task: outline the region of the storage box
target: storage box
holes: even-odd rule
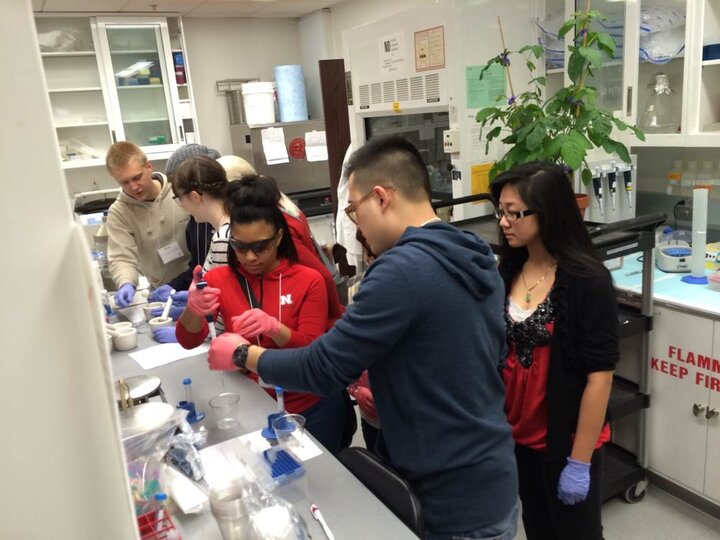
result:
[[[720,242],[713,243],[706,244],[705,268],[714,271],[720,270]]]
[[[714,44],[708,44],[703,46],[702,60],[704,61],[720,59],[720,43],[716,43]]]

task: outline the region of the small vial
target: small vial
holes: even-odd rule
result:
[[[192,395],[192,391],[191,386],[192,383],[191,378],[184,378],[182,382],[183,385],[185,390],[185,398],[186,402],[190,403],[194,402]]]
[[[157,524],[156,527],[156,532],[160,532],[165,528],[164,524],[165,518],[165,506],[167,498],[167,494],[163,492],[159,492],[154,495],[156,510],[156,515],[155,515]]]

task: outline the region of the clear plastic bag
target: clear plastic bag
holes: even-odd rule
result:
[[[686,18],[685,14],[682,10],[674,8],[656,7],[642,7],[640,17],[640,31],[641,37],[654,33],[666,31],[671,29],[685,26],[686,22]]]
[[[684,51],[685,45],[685,25],[651,33],[640,37],[640,59],[649,62],[656,64],[664,64],[679,56]]]

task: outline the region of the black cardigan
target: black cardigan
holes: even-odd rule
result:
[[[572,435],[575,431],[579,416],[580,405],[588,373],[613,370],[619,359],[619,326],[616,295],[609,271],[601,266],[595,276],[578,276],[567,273],[559,265],[550,298],[555,314],[555,322],[552,340],[546,399],[548,424],[547,429],[547,459],[564,459],[570,454],[572,447]],[[515,276],[504,276],[508,293]]]

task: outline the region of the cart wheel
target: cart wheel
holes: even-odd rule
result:
[[[632,504],[636,503],[640,501],[645,497],[646,491],[644,487],[642,489],[638,494],[637,490],[638,486],[637,484],[626,489],[623,494],[623,497],[626,502]]]

